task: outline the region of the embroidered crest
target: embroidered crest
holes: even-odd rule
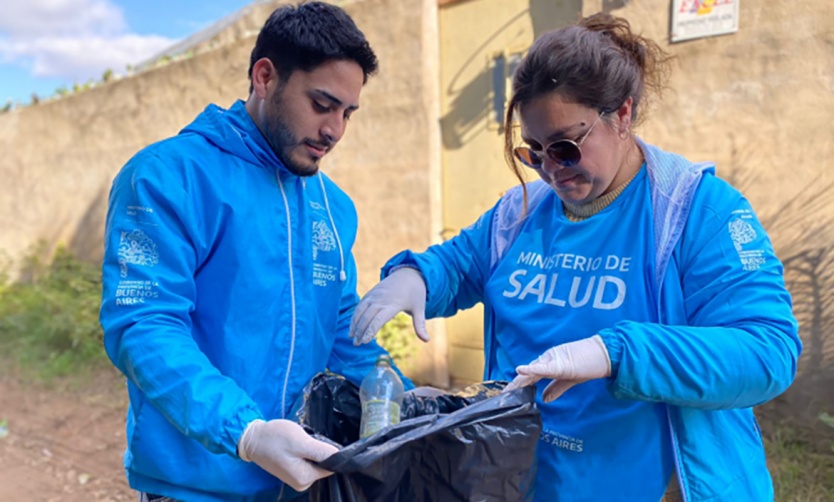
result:
[[[751,225],[740,218],[737,218],[729,223],[729,231],[735,247],[737,251],[741,251],[743,245],[753,241],[758,236]]]
[[[159,258],[155,242],[142,231],[137,228],[129,232],[125,231],[121,232],[118,251],[118,260],[120,267],[120,274],[123,278],[127,276],[128,264],[152,267],[158,263]]]
[[[336,246],[335,236],[326,223],[326,222],[320,220],[313,222],[312,245],[313,243],[313,260],[317,259],[318,252],[322,251],[326,252],[334,250]]]
[[[735,248],[738,253],[744,270],[749,271],[754,271],[759,269],[765,263],[765,259],[761,250],[745,250],[744,245],[752,242],[759,236],[752,225],[741,217],[737,217],[729,223],[729,232]]]

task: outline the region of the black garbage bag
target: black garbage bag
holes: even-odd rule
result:
[[[535,390],[531,387],[501,394],[506,382],[486,382],[471,386],[459,393],[428,397],[406,394],[401,411],[401,422],[359,441],[361,410],[358,386],[335,374],[319,374],[305,389],[303,403],[296,407],[295,418],[314,437],[337,444],[342,449],[318,465],[337,474],[314,483],[309,492],[310,500],[316,502],[381,502],[528,501],[533,499],[535,472],[535,450],[541,430],[541,418],[534,403]]]

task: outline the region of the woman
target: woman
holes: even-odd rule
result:
[[[760,435],[751,407],[778,396],[792,383],[801,346],[780,262],[746,198],[715,175],[711,164],[694,164],[640,140],[631,132],[647,90],[661,90],[666,58],[657,45],[631,32],[628,21],[601,14],[539,37],[513,77],[513,95],[506,118],[506,155],[522,185],[508,192],[495,207],[453,239],[419,254],[407,251],[392,258],[383,269],[384,280],[364,297],[353,318],[352,335],[357,343],[366,342],[399,310],[411,313],[419,336],[425,340],[424,317],[449,316],[480,301],[485,305],[485,378],[512,381],[508,388],[537,384],[544,427],[540,440],[536,501],[762,501],[774,498]],[[518,162],[535,171],[542,180],[525,185]],[[515,146],[512,124],[517,117],[524,146]]]

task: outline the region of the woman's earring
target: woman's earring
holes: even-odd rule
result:
[[[625,118],[621,124],[620,124],[622,128],[620,129],[619,134],[620,139],[625,140],[629,137],[629,131],[630,123],[631,122],[626,119]]]

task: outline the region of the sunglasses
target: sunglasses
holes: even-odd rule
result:
[[[581,146],[586,139],[605,113],[601,111],[596,120],[584,135],[576,141],[566,139],[562,139],[555,141],[549,145],[542,151],[534,150],[528,147],[521,146],[514,149],[513,152],[516,158],[527,167],[538,170],[541,169],[545,155],[554,162],[565,167],[572,167],[579,163],[582,157]]]

